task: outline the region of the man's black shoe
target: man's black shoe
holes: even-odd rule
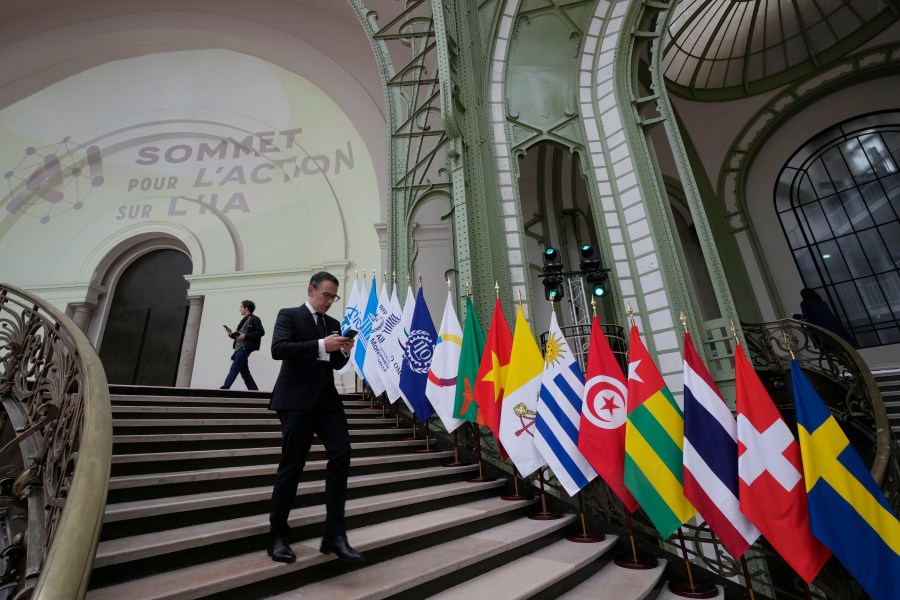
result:
[[[287,543],[284,537],[276,537],[267,545],[267,553],[275,562],[290,563],[295,562],[296,558],[295,554]]]
[[[346,536],[335,536],[331,537],[323,537],[319,551],[324,554],[333,553],[343,562],[354,563],[362,562],[365,560],[362,554],[353,549],[349,544]]]

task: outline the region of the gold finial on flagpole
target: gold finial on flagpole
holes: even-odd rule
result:
[[[392,273],[392,282],[396,288],[396,273],[395,269]]]
[[[357,268],[355,272],[355,277],[358,281],[359,277],[359,269]]]
[[[685,331],[685,333],[688,333],[687,322],[687,318],[683,311],[681,311],[680,314],[679,319]]]
[[[592,296],[591,301],[592,313],[592,317],[596,318],[597,316],[597,307],[596,298]]]
[[[449,276],[448,276],[446,281],[448,289],[448,291],[451,291],[451,280]]]
[[[523,303],[522,291],[520,288],[517,292],[519,307],[521,307]]]
[[[741,343],[740,339],[737,333],[737,329],[733,320],[731,322],[731,331],[735,340],[738,345],[742,344]]]
[[[411,275],[408,271],[407,276],[407,281],[408,287],[411,287]]]
[[[627,308],[627,316],[632,326],[635,326],[634,310],[630,303],[628,303]]]
[[[383,283],[385,283],[386,285],[387,279],[387,273],[385,270],[383,273]]]
[[[470,283],[467,279],[466,284],[466,297],[471,296]]]
[[[421,289],[423,286],[423,278],[421,272],[418,274],[419,288]]]
[[[375,278],[377,271],[374,267],[372,270],[372,275],[373,279]]]
[[[495,281],[495,287],[496,299],[499,299],[499,283]]]
[[[792,347],[791,339],[787,332],[788,331],[783,331],[783,338],[785,346],[788,351],[793,361],[796,358]]]

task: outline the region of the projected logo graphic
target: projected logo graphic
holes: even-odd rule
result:
[[[66,137],[59,142],[39,148],[26,147],[23,157],[15,167],[4,173],[9,189],[6,210],[11,213],[21,213],[34,217],[42,223],[48,223],[52,218],[71,210],[80,210],[93,190],[103,185],[104,181],[101,153],[97,146],[84,146]]]

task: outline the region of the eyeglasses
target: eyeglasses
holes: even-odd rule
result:
[[[323,292],[317,289],[315,290],[327,301],[333,302],[341,300],[341,295],[334,295],[327,292]]]

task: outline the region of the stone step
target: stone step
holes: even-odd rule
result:
[[[112,465],[120,465],[138,463],[161,463],[189,461],[200,461],[214,459],[266,456],[281,457],[281,447],[274,445],[266,447],[244,448],[225,448],[221,449],[166,452],[150,452],[131,454],[115,454],[111,457]],[[357,442],[352,444],[353,451],[412,448],[425,447],[425,439]],[[310,453],[320,453],[325,451],[323,444],[315,444],[310,447]]]
[[[88,591],[86,596],[87,600],[191,600],[247,586],[246,598],[252,598],[250,586],[264,580],[297,573],[307,568],[337,561],[333,555],[323,555],[318,550],[321,538],[315,537],[291,544],[297,556],[297,562],[286,564],[273,562],[261,548],[252,552],[153,575]],[[444,531],[452,531],[456,528],[498,515],[508,514],[533,504],[535,500],[505,501],[495,497],[464,504],[348,530],[348,537],[354,547],[365,553],[389,546],[399,546],[403,542]],[[255,527],[262,533],[268,528],[267,517],[263,516],[261,522],[253,523],[247,519],[247,527]],[[182,541],[198,542],[179,533],[178,539]],[[407,496],[410,492],[403,492],[397,500]],[[98,547],[98,561],[103,556]]]
[[[141,418],[145,415],[155,416],[162,415],[176,415],[185,417],[200,415],[210,419],[215,419],[238,415],[246,417],[266,418],[277,421],[276,413],[265,406],[256,407],[238,406],[216,406],[212,410],[210,406],[192,405],[187,406],[183,405],[170,406],[144,405],[129,406],[113,405],[111,411],[113,417],[122,420],[128,415],[135,419]],[[359,416],[363,415],[370,416],[374,413],[379,414],[381,413],[365,407],[345,407],[344,411],[348,415]]]
[[[213,406],[232,406],[263,407],[267,408],[270,400],[269,396],[263,397],[248,397],[244,398],[236,397],[214,396],[204,397],[187,395],[179,396],[129,395],[111,394],[110,399],[113,406],[163,405]],[[344,408],[364,408],[371,411],[373,403],[369,400],[344,397],[343,402]],[[379,401],[374,403],[377,410],[381,410]]]
[[[491,564],[503,555],[512,555],[516,549],[566,528],[574,522],[576,515],[567,515],[562,519],[540,521],[523,518],[460,538],[356,570],[270,597],[271,600],[380,600],[446,578],[460,579],[471,576],[466,571]],[[616,541],[611,537],[604,541],[604,550]],[[491,596],[495,598],[506,598],[504,585],[502,594]]]
[[[249,440],[260,440],[275,439],[280,446],[281,431],[260,431],[176,433],[138,434],[113,434],[113,445],[136,444],[165,444],[180,445],[194,441],[202,442],[215,441],[229,442]],[[391,428],[379,428],[350,430],[351,441],[354,437],[371,436],[384,436],[411,435],[412,427]]]
[[[139,487],[150,487],[183,483],[193,483],[206,481],[244,478],[264,476],[274,476],[278,464],[274,463],[264,465],[255,465],[229,468],[207,469],[117,477],[110,478],[109,490],[131,489]],[[419,454],[405,454],[351,458],[351,469],[362,466],[387,465],[391,466],[401,463],[432,461],[439,459],[449,459],[453,457],[453,451],[438,451],[433,453]],[[303,472],[324,471],[328,460],[308,461]]]
[[[247,503],[269,501],[273,487],[269,485],[223,492],[219,491],[107,504],[104,515],[104,524],[128,520],[199,510],[207,510],[217,507]],[[422,481],[455,475],[464,476],[477,473],[477,465],[463,465],[465,466],[446,467],[442,466],[404,470],[393,470],[388,472],[348,477],[348,489],[364,488],[411,480]],[[324,480],[317,481],[302,481],[298,486],[298,496],[325,492]],[[501,480],[497,485],[504,485]]]
[[[556,600],[596,600],[598,596],[598,591],[602,589],[602,597],[620,600],[643,600],[655,592],[663,575],[667,564],[665,560],[660,560],[658,565],[651,569],[630,569],[621,567],[611,561],[596,573],[579,584],[558,596]]]
[[[506,600],[526,599],[556,584],[602,557],[615,543],[618,538],[614,536],[609,536],[601,542],[588,544],[574,542],[563,539],[479,576],[459,584],[429,597],[434,600],[465,600],[475,598],[502,598]]]
[[[263,426],[280,430],[280,424],[277,418],[272,417],[270,412],[269,418],[229,418],[181,419],[150,418],[144,419],[113,419],[113,428],[118,433],[127,428],[148,428],[152,427],[169,428],[188,428],[192,429],[204,427],[230,427]],[[353,426],[385,427],[395,423],[394,419],[377,417],[375,418],[347,418],[348,425]]]

